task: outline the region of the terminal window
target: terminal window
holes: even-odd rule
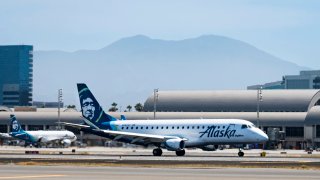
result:
[[[286,127],[286,137],[304,137],[304,127]]]
[[[320,125],[317,125],[316,128],[316,137],[319,138],[320,138]]]
[[[43,125],[29,125],[28,128],[28,130],[32,131],[43,130]]]
[[[3,133],[7,133],[7,125],[0,125],[0,132]]]

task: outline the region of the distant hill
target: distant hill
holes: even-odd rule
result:
[[[124,109],[128,104],[132,105],[137,102],[143,102],[152,93],[154,88],[162,90],[179,90],[244,89],[249,85],[266,82],[280,80],[283,75],[290,74],[298,74],[299,70],[309,69],[278,58],[242,41],[220,36],[209,35],[177,41],[171,41],[155,39],[140,35],[119,40],[99,50],[81,50],[74,52],[52,51],[35,51],[34,56],[34,100],[53,101],[57,99],[57,92],[59,88],[63,88],[65,104],[74,104],[79,108],[76,86],[76,82],[85,82],[96,95],[98,100],[107,108],[112,102],[116,102]]]

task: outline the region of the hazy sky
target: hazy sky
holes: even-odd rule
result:
[[[51,0],[0,0],[0,44],[32,44],[36,50],[58,50],[73,51],[81,49],[99,49],[121,38],[141,34],[146,35],[152,38],[174,40],[196,37],[205,34],[210,34],[226,36],[244,41],[283,59],[315,69],[320,69],[320,0],[224,0],[133,0]]]

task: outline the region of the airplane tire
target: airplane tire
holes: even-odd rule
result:
[[[162,150],[159,148],[155,149],[153,149],[153,155],[156,156],[161,156],[162,154]]]
[[[182,150],[176,151],[176,155],[179,156],[184,156],[185,154],[185,150],[184,149]]]
[[[244,152],[240,151],[239,153],[238,151],[238,156],[241,157],[245,156],[244,155]]]

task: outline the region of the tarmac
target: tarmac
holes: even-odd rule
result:
[[[196,149],[186,149],[186,156],[180,157],[176,156],[174,152],[164,150],[163,156],[157,157],[152,155],[152,149],[132,148],[113,148],[99,147],[77,148],[66,148],[62,149],[44,148],[27,148],[6,146],[0,148],[0,164],[33,165],[75,165],[80,166],[85,165],[89,166],[130,167],[156,167],[160,168],[164,167],[183,168],[214,168],[218,167],[267,168],[280,168],[311,169],[320,169],[320,152],[313,151],[311,155],[302,150],[273,150],[263,151],[266,153],[266,157],[261,157],[262,150],[245,150],[245,157],[237,157],[238,149],[229,149],[207,152]],[[35,154],[25,154],[27,153],[37,153]]]
[[[28,166],[6,165],[0,165],[0,179],[32,179],[53,180],[57,179],[62,180],[69,180],[73,179],[80,180],[86,180],[91,179],[98,180],[102,179],[107,180],[122,179],[139,180],[143,179],[162,180],[164,179],[169,180],[195,180],[193,179],[202,180],[213,179],[236,180],[248,179],[253,180],[269,179],[278,180],[278,179],[285,180],[294,180],[299,179],[318,180],[320,176],[320,171],[316,170],[307,170],[285,169],[263,168],[201,168],[203,169],[195,168],[148,168],[142,167],[138,168],[128,167],[101,167],[97,166],[93,167],[86,167],[82,166],[78,167],[74,166]]]

